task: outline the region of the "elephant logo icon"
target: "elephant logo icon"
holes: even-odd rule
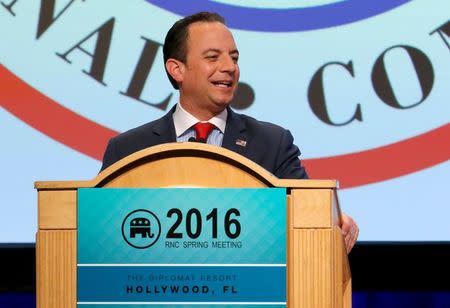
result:
[[[135,239],[136,235],[136,234],[140,234],[142,238],[148,237],[149,238],[153,238],[155,233],[151,233],[151,231],[150,220],[144,217],[138,217],[133,219],[132,219],[130,223],[130,237]]]
[[[122,223],[122,235],[126,243],[132,247],[139,249],[143,249],[148,248],[155,244],[159,238],[161,233],[161,225],[159,220],[157,216],[152,212],[148,210],[144,209],[139,209],[131,212],[127,214]]]

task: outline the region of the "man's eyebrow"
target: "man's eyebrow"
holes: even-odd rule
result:
[[[207,54],[209,52],[216,52],[218,53],[223,52],[219,49],[215,48],[210,48],[206,50],[201,54]],[[236,49],[233,50],[228,53],[231,54],[235,54],[239,55],[239,51]]]
[[[208,49],[202,52],[204,53],[201,54],[205,54],[211,52],[215,52],[220,53],[221,51],[220,49],[210,48]]]

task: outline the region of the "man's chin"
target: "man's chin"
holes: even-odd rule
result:
[[[232,101],[232,97],[230,98],[215,100],[215,104],[218,108],[222,110],[226,108],[230,105]]]

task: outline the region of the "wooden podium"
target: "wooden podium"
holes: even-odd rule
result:
[[[336,193],[336,180],[285,180],[276,178],[260,166],[238,154],[222,148],[199,143],[173,143],[153,147],[137,152],[121,160],[108,168],[89,181],[36,182],[35,187],[38,191],[38,229],[36,237],[37,285],[37,307],[44,308],[76,307],[76,295],[77,279],[76,275],[77,219],[77,189],[96,187],[136,188],[155,187],[249,187],[253,188],[276,187],[285,187],[287,191],[287,271],[287,304],[289,308],[306,307],[351,307],[351,276],[342,235],[339,227],[340,211]]]

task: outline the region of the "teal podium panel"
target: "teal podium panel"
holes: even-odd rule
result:
[[[77,303],[77,307],[197,307],[201,306],[240,307],[285,307],[286,299],[286,190],[277,188],[257,189],[207,189],[199,188],[159,189],[101,189],[78,189]]]

